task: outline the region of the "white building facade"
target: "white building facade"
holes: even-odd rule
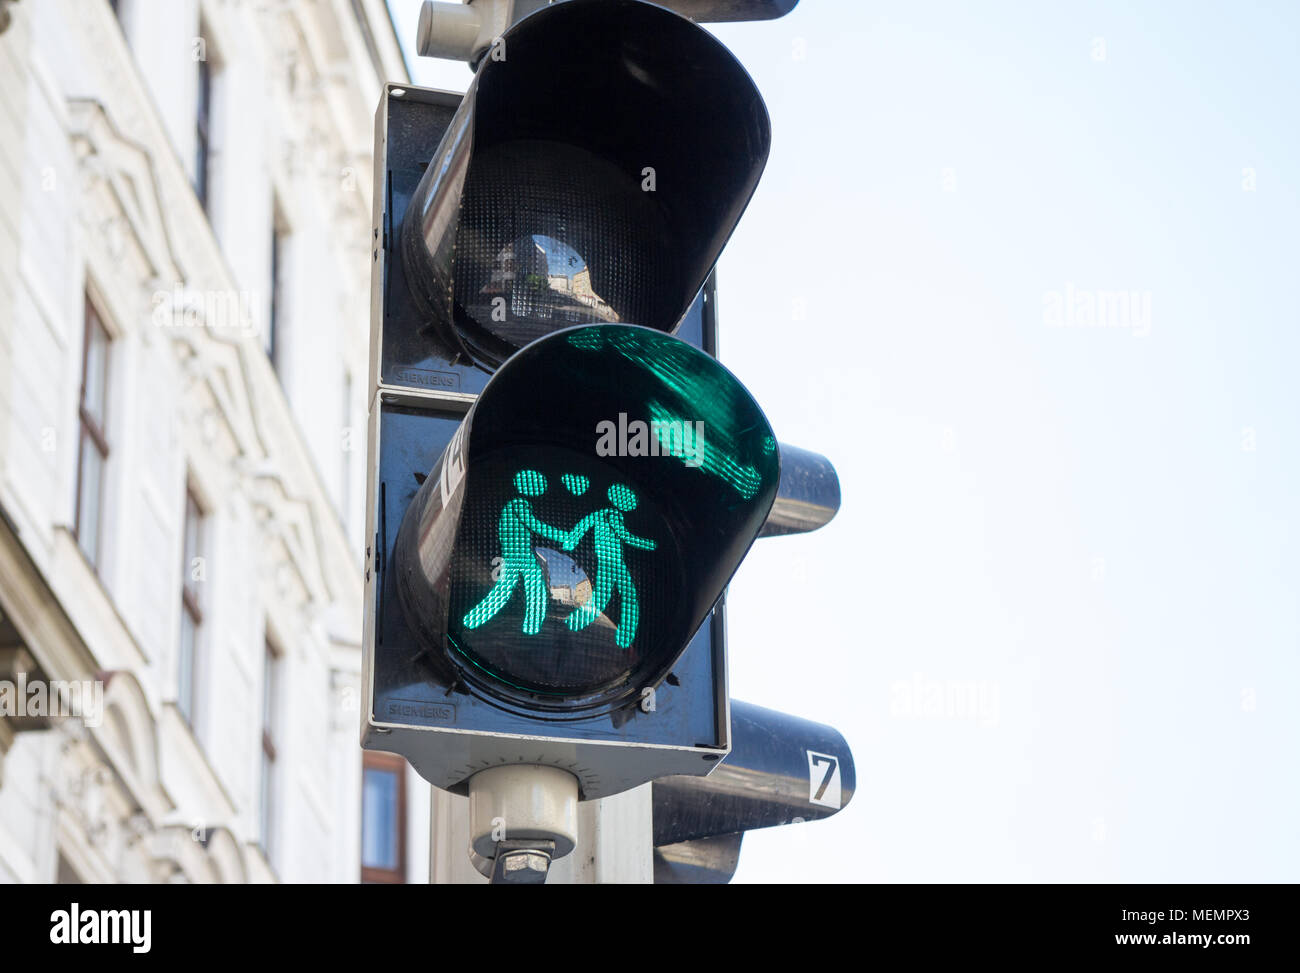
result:
[[[365,774],[358,739],[373,113],[383,81],[408,78],[383,0],[20,0],[0,38],[0,883],[69,881],[348,882],[368,881],[427,881],[429,787],[378,756]],[[86,687],[77,716],[50,702],[66,687]]]

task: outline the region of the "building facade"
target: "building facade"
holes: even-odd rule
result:
[[[373,114],[383,81],[408,78],[388,11],[380,0],[28,0],[4,4],[10,22],[0,35],[0,882],[243,881],[331,882],[428,880],[429,794],[403,763],[363,757],[358,745]]]

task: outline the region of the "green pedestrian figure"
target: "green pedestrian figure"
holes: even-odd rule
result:
[[[639,608],[637,591],[623,558],[623,544],[643,550],[654,551],[657,545],[655,541],[631,534],[625,525],[624,513],[636,509],[637,496],[626,486],[616,484],[608,489],[607,496],[613,507],[597,511],[583,518],[568,534],[563,543],[564,550],[571,551],[590,528],[592,532],[597,561],[596,577],[591,598],[565,618],[566,625],[573,631],[580,631],[602,614],[616,590],[620,600],[620,617],[615,636],[615,644],[622,648],[628,648],[634,640],[639,620]]]
[[[464,616],[462,624],[469,629],[477,628],[493,618],[511,599],[518,582],[522,577],[526,599],[526,606],[522,630],[525,635],[535,635],[540,631],[547,611],[548,592],[544,573],[534,553],[532,535],[536,534],[553,541],[562,542],[567,538],[565,532],[541,522],[533,514],[530,502],[524,498],[540,496],[546,489],[546,479],[540,472],[525,470],[515,475],[514,485],[521,495],[509,501],[502,510],[498,530],[502,561],[498,579],[485,597]]]

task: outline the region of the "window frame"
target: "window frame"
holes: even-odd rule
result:
[[[405,884],[407,880],[407,835],[407,811],[406,760],[399,755],[377,751],[364,751],[362,765],[361,819],[360,863],[362,884]],[[365,840],[367,824],[365,802],[365,777],[367,771],[394,774],[397,786],[396,801],[396,867],[391,869],[369,866],[365,864]]]
[[[87,290],[84,296],[82,362],[77,414],[78,418],[76,492],[73,515],[73,534],[81,551],[97,574],[102,574],[107,469],[111,452],[107,432],[110,395],[111,361],[113,337],[104,321],[104,317]],[[93,543],[88,551],[83,512],[86,485],[85,452],[88,440],[98,455],[100,471],[97,493]],[[96,331],[102,338],[100,388],[102,415],[97,418],[88,407],[87,395],[90,372],[92,341]]]
[[[198,733],[201,644],[203,628],[203,601],[196,583],[191,579],[193,560],[204,557],[207,513],[192,484],[187,481],[182,522],[181,631],[178,646],[177,689],[177,708],[192,732]],[[188,658],[185,657],[186,649],[185,626],[189,621]],[[190,547],[191,525],[194,529],[194,548]]]
[[[273,855],[276,850],[275,819],[279,794],[279,750],[275,742],[278,737],[278,714],[280,706],[279,696],[281,680],[280,670],[283,654],[268,635],[264,643],[263,676],[261,718],[261,746],[258,807],[258,842],[265,858],[274,867]]]

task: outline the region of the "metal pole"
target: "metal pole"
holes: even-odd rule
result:
[[[651,884],[653,880],[651,785],[647,784],[603,800],[582,802],[577,805],[577,840],[572,853],[551,862],[546,884]],[[434,787],[431,808],[430,882],[436,884],[488,884],[488,879],[473,866],[470,855],[470,800]]]

